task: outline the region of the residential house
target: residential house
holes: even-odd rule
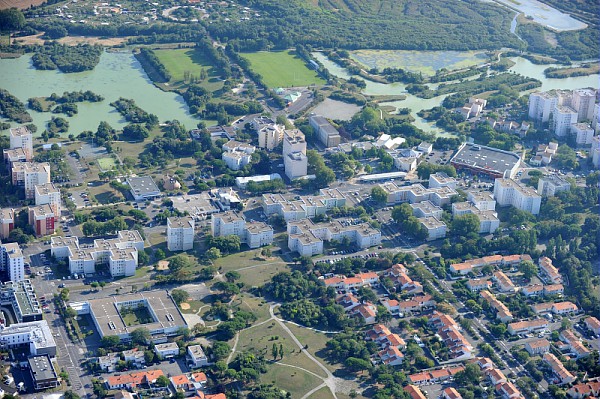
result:
[[[562,385],[571,383],[575,381],[576,377],[568,371],[556,356],[551,353],[547,353],[543,355],[543,360],[549,365],[552,370],[553,374],[556,378],[557,385]]]
[[[573,385],[567,392],[568,396],[573,399],[582,399],[590,397],[596,397],[600,396],[600,381],[595,381],[593,382],[581,383]]]
[[[586,327],[596,335],[600,335],[600,321],[595,317],[591,316],[586,318],[584,322],[585,322]]]
[[[196,368],[206,366],[209,364],[208,360],[201,346],[199,345],[190,345],[187,349],[187,354],[188,360],[192,368]]]
[[[542,355],[549,352],[550,348],[550,343],[547,339],[543,338],[541,339],[537,339],[530,341],[525,344],[525,349],[531,356],[538,355]]]
[[[541,330],[548,328],[548,321],[544,319],[533,319],[535,320],[514,322],[509,324],[507,329],[510,334],[513,335],[519,334],[528,333]]]

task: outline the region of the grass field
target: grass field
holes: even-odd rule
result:
[[[292,340],[285,330],[282,329],[277,322],[273,321],[242,331],[240,334],[236,352],[243,352],[262,353],[267,360],[272,360],[272,345],[276,344],[277,348],[281,344],[284,350],[284,356],[281,361],[307,370],[320,376],[326,377],[324,371],[302,352]],[[292,397],[301,397],[301,395]]]
[[[198,52],[193,49],[169,49],[167,50],[154,50],[157,56],[171,75],[170,85],[179,85],[184,83],[184,75],[187,71],[192,75],[198,77],[203,69],[207,72],[208,78],[201,82],[199,82],[201,86],[213,92],[222,88],[223,82],[219,79],[219,75],[218,71],[214,69],[211,63]]]
[[[129,308],[127,309],[123,308],[119,311],[123,319],[124,323],[128,326],[143,324],[147,324],[154,321],[148,309],[142,306],[142,307]]]
[[[290,393],[292,398],[301,398],[309,391],[323,382],[322,380],[313,375],[301,370],[291,367],[275,363],[270,366],[268,371],[260,377],[262,383],[275,383],[278,388]],[[284,357],[283,362],[286,363]]]
[[[310,399],[332,399],[334,398],[330,390],[327,386],[325,386],[312,394],[309,398]]]
[[[290,51],[282,52],[264,52],[244,53],[243,57],[249,61],[253,70],[262,76],[263,80],[268,87],[273,88],[283,87],[306,86],[313,84],[320,85],[325,84],[325,81],[319,77],[316,71],[309,69],[303,60]]]
[[[102,171],[107,171],[113,169],[116,165],[115,160],[111,157],[104,157],[97,159],[97,161],[99,166]]]
[[[309,344],[308,350],[312,355],[320,359],[321,363],[333,373],[340,369],[342,365],[336,364],[330,364],[323,358],[319,355],[322,355],[321,351],[324,349],[329,338],[326,334],[321,333],[305,328],[299,327],[291,323],[287,323],[287,326],[301,343]]]

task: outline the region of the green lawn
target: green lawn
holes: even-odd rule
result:
[[[131,308],[123,308],[119,311],[123,319],[124,323],[128,326],[143,324],[147,324],[154,321],[149,311],[146,307],[142,306]]]
[[[324,381],[313,375],[301,370],[283,365],[279,365],[275,363],[270,366],[266,374],[260,376],[260,378],[262,383],[275,383],[277,387],[290,393],[292,398],[300,398]],[[286,363],[284,358],[283,362]]]
[[[306,86],[313,84],[320,85],[325,84],[325,81],[318,76],[317,72],[308,68],[303,60],[290,51],[282,51],[280,52],[264,52],[244,53],[243,57],[249,61],[253,70],[262,76],[263,80],[268,87],[273,88],[283,87]]]
[[[105,157],[97,159],[97,161],[99,166],[102,170],[103,171],[107,171],[113,169],[116,165],[115,160],[111,157]]]
[[[170,85],[179,85],[184,83],[184,75],[187,71],[192,75],[198,77],[203,69],[207,72],[208,78],[203,81],[199,82],[205,88],[213,92],[222,88],[223,83],[219,78],[220,74],[206,58],[197,51],[193,49],[169,49],[167,50],[155,50],[156,55],[171,75]]]

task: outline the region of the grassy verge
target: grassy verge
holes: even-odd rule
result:
[[[306,86],[313,84],[322,85],[326,83],[315,71],[308,68],[303,60],[289,50],[288,51],[272,52],[263,52],[245,53],[241,55],[249,61],[253,70],[262,76],[266,85],[271,88],[283,87]]]
[[[286,331],[281,328],[277,322],[273,321],[242,331],[240,334],[236,352],[242,352],[263,353],[266,359],[272,360],[271,350],[274,343],[278,348],[282,344],[284,352],[284,356],[280,361],[309,371],[325,378],[326,376],[323,370],[319,367],[298,348]],[[315,388],[315,384],[310,388]]]

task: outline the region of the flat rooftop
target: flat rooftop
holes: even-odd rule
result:
[[[142,176],[138,177],[133,177],[127,178],[127,182],[134,193],[139,196],[154,194],[160,191],[153,179],[149,176]]]
[[[46,348],[51,348],[56,346],[53,336],[47,321],[44,320],[30,322],[16,323],[3,328],[0,332],[0,341],[5,339],[2,337],[14,335],[29,334],[31,342],[39,349]]]
[[[451,158],[451,163],[461,166],[502,174],[504,176],[514,168],[520,161],[520,156],[513,152],[505,151],[477,144],[465,143],[459,149],[455,155]]]
[[[151,332],[164,329],[187,325],[175,303],[167,292],[162,290],[137,293],[113,296],[114,297],[93,299],[88,301],[91,312],[96,321],[97,326],[101,329],[101,336],[126,334],[142,326],[147,328]],[[141,302],[145,303],[150,313],[156,316],[153,322],[142,324],[134,324],[128,327],[123,320],[118,309],[125,304],[125,306]]]
[[[173,202],[174,208],[181,212],[187,212],[191,215],[196,217],[218,212],[219,210],[212,202],[209,194],[205,192],[200,194],[177,196],[179,197],[170,197]]]
[[[57,379],[58,377],[50,359],[48,355],[42,355],[44,356],[39,356],[29,357],[28,361],[31,372],[34,377],[36,381],[42,381],[54,379]]]

